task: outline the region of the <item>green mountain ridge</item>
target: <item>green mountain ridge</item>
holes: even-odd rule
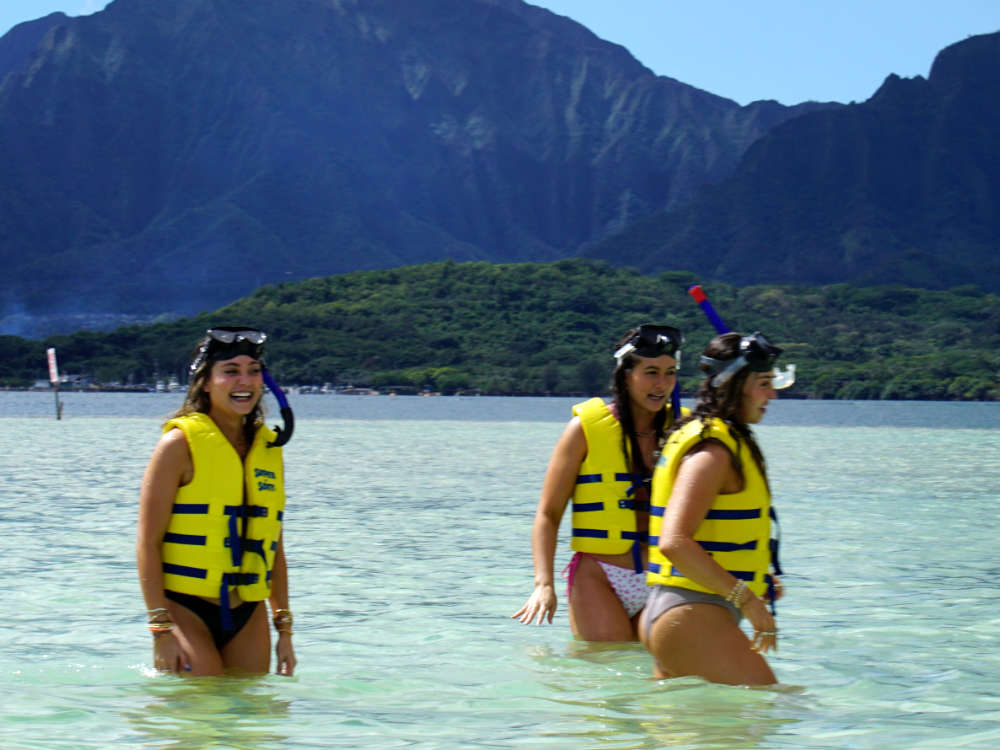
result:
[[[628,328],[643,322],[662,322],[680,326],[687,339],[680,370],[682,389],[690,394],[698,385],[697,356],[714,332],[686,291],[698,278],[686,272],[666,272],[653,277],[602,262],[575,259],[548,263],[501,264],[440,262],[380,271],[364,271],[265,286],[243,299],[214,312],[147,326],[128,326],[106,333],[84,331],[35,341],[0,335],[0,385],[24,386],[45,376],[45,348],[56,347],[63,370],[106,382],[151,382],[157,377],[185,378],[191,346],[208,326],[228,324],[256,325],[269,332],[268,366],[282,384],[339,384],[409,392],[424,390],[494,394],[581,394],[606,392],[615,341]],[[759,285],[740,288],[723,284],[703,285],[721,316],[735,331],[761,330],[787,351],[781,361],[798,365],[798,383],[783,395],[801,398],[972,400],[1000,400],[1000,297],[969,286],[940,291],[889,285],[859,288],[844,283],[824,286]]]
[[[653,272],[665,268],[690,270],[703,278],[738,284],[783,283],[903,284],[914,287],[945,289],[971,283],[991,292],[1000,292],[1000,157],[995,144],[1000,125],[1000,32],[967,38],[939,52],[927,78],[904,79],[892,74],[867,102],[809,113],[777,125],[749,148],[732,176],[705,188],[686,205],[654,214],[580,253]]]
[[[25,335],[19,316],[193,314],[244,297],[263,283],[444,260],[549,261],[568,256],[652,212],[685,202],[704,183],[729,175],[748,146],[772,127],[798,114],[840,104],[758,102],[745,106],[648,71],[622,47],[601,40],[581,25],[519,0],[174,0],[115,0],[102,11],[73,19],[58,13],[14,28],[0,39],[0,147],[5,155],[0,201],[0,331]]]

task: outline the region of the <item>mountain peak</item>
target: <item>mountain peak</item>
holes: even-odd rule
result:
[[[749,108],[649,72],[622,47],[604,42],[575,22],[517,0],[365,0],[173,0],[118,0],[92,16],[49,21],[65,30],[59,38],[21,34],[0,38],[0,59],[32,61],[30,73],[16,63],[0,82],[0,139],[8,146],[0,213],[1,315],[10,310],[170,313],[217,307],[268,282],[445,259],[544,260],[568,256],[658,210],[684,204],[705,184],[728,176],[753,140],[802,110],[777,106]]]

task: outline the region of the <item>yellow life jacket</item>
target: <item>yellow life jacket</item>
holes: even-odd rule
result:
[[[268,598],[277,545],[280,537],[285,503],[282,455],[280,447],[267,448],[267,442],[274,440],[275,433],[263,425],[258,428],[246,459],[242,461],[234,448],[207,413],[195,413],[169,420],[164,427],[164,432],[176,428],[184,432],[191,455],[194,469],[192,481],[178,489],[161,549],[164,589],[210,598],[219,598],[228,610],[229,591],[235,588],[242,601],[259,601]]]
[[[767,483],[751,453],[746,441],[736,439],[724,422],[714,417],[704,420],[694,419],[669,436],[654,473],[650,515],[648,583],[675,586],[710,593],[717,593],[685,577],[658,548],[664,512],[669,500],[681,461],[697,445],[709,439],[717,440],[738,460],[743,478],[743,489],[735,494],[718,494],[705,518],[695,531],[694,538],[713,559],[735,577],[744,581],[755,594],[762,597],[769,591],[771,556],[770,534],[771,500]]]
[[[648,500],[637,500],[636,495],[647,477],[633,473],[623,453],[621,424],[601,398],[596,397],[573,406],[572,412],[580,421],[587,442],[587,454],[579,469],[572,500],[572,524],[571,549],[581,552],[613,555],[628,552],[637,543],[645,543],[647,533],[638,531],[636,512],[649,510]]]

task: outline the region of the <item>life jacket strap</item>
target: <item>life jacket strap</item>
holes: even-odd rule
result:
[[[220,625],[224,631],[231,632],[235,626],[231,611],[229,592],[229,586],[251,585],[259,581],[259,575],[254,573],[223,573],[219,594],[220,606]]]

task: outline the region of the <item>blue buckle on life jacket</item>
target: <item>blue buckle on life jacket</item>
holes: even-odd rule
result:
[[[643,512],[649,512],[650,508],[650,502],[645,500],[618,499],[618,507],[621,509],[628,509]]]
[[[232,572],[223,574],[219,592],[220,624],[223,630],[229,632],[234,629],[234,621],[232,617],[229,593],[229,586],[238,586],[251,585],[257,582],[261,576],[255,573],[248,573]]]
[[[267,559],[264,547],[264,539],[247,539],[244,546],[244,551],[247,551],[259,554],[264,561],[266,567]]]

